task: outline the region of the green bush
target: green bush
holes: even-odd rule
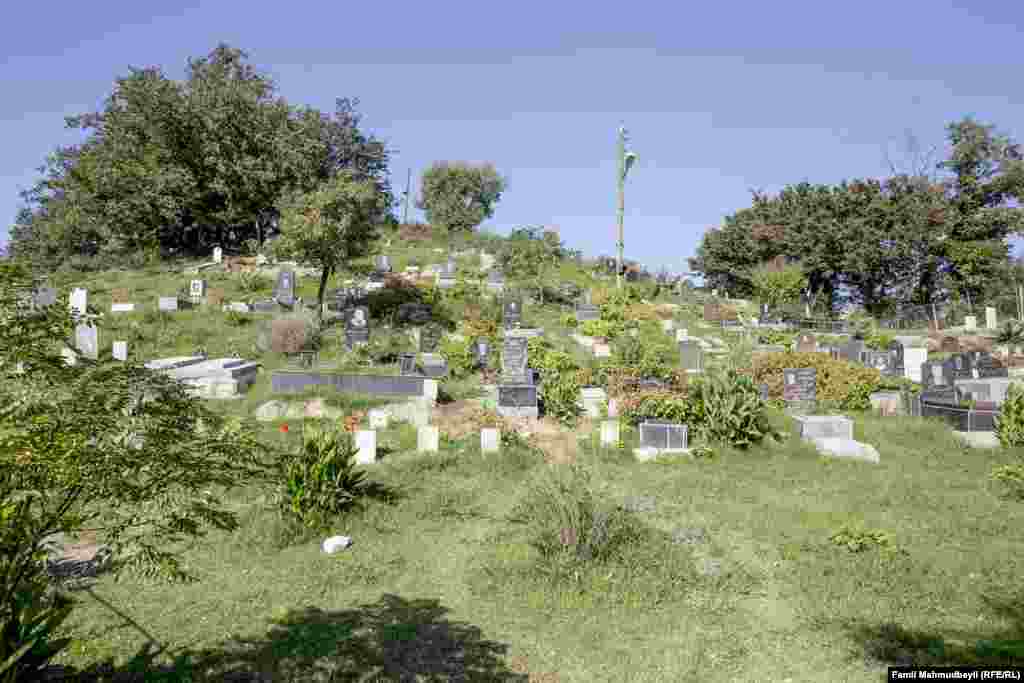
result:
[[[545,414],[556,419],[565,424],[573,424],[581,412],[579,405],[580,375],[581,368],[570,354],[556,349],[546,340],[541,337],[533,337],[528,342],[528,350],[531,367],[538,371],[542,381],[539,393],[539,398],[543,405]]]
[[[668,381],[672,376],[678,362],[678,352],[670,342],[670,337],[658,329],[657,333],[647,334],[642,337],[625,336],[617,342],[612,360],[614,365],[634,371],[642,378],[655,378]]]
[[[692,382],[688,392],[688,399],[692,407],[694,424],[691,428],[698,438],[712,442],[725,443],[743,449],[760,442],[766,437],[774,433],[767,419],[764,402],[760,399],[759,390],[750,378],[730,370],[723,373],[706,374]]]
[[[864,341],[866,347],[873,350],[882,351],[887,351],[894,340],[893,336],[878,330],[875,330],[865,336]]]
[[[357,451],[351,433],[325,425],[319,426],[305,426],[301,445],[298,451],[286,454],[281,463],[283,479],[279,493],[279,503],[282,510],[310,528],[321,528],[330,523],[331,518],[349,509],[357,500],[364,485],[365,472],[356,469],[355,458]]]
[[[1008,448],[1024,445],[1024,390],[1017,384],[1011,384],[1008,389],[1006,397],[1001,407],[1000,413],[995,419],[995,431],[1001,445]]]
[[[9,596],[0,615],[0,681],[35,680],[41,668],[70,643],[70,638],[54,639],[54,632],[68,617],[73,607],[73,602],[51,588],[45,567],[45,551],[36,552],[32,562],[23,564],[12,559],[32,549],[32,529],[34,522],[29,499],[18,500],[5,494],[0,512],[0,550],[0,577],[5,577],[2,586]]]
[[[776,345],[791,346],[795,337],[793,333],[780,330],[766,329],[758,332],[757,338],[759,344],[770,345]]]
[[[829,539],[833,544],[854,553],[864,552],[873,549],[877,549],[889,552],[900,552],[890,535],[881,531],[860,529],[847,526],[831,535]]]
[[[816,372],[816,391],[818,401],[833,404],[844,410],[867,410],[870,406],[870,394],[878,390],[881,380],[881,375],[878,370],[831,358],[828,354],[787,352],[781,353],[758,354],[752,361],[752,367],[744,374],[749,374],[756,384],[768,384],[769,396],[772,400],[781,400],[783,395],[784,368],[814,368]]]
[[[230,326],[239,327],[248,324],[252,321],[252,317],[249,314],[234,310],[228,310],[225,314],[225,323]]]
[[[1017,463],[1012,464],[1001,465],[994,468],[991,475],[991,479],[1003,485],[1005,490],[1004,495],[1009,498],[1020,501],[1024,499],[1024,465]]]
[[[510,522],[523,526],[527,530],[530,545],[539,552],[542,562],[564,567],[608,560],[638,537],[639,533],[635,522],[626,511],[606,504],[591,486],[588,472],[577,464],[542,468],[510,515]]]
[[[611,340],[616,339],[622,332],[624,328],[621,323],[602,319],[586,321],[579,325],[580,333],[586,336]]]
[[[662,390],[638,392],[622,400],[620,407],[620,415],[627,424],[635,426],[646,420],[658,420],[691,425],[695,422],[696,412],[685,395],[677,394]]]
[[[576,328],[579,324],[575,314],[572,313],[562,314],[561,321],[561,326],[571,329]]]
[[[476,369],[476,356],[473,348],[474,340],[470,339],[461,340],[446,338],[440,345],[440,354],[447,362],[450,375],[454,380],[470,376]]]

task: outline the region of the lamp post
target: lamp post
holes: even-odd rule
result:
[[[624,260],[624,189],[626,177],[630,169],[637,159],[637,155],[627,150],[628,134],[624,126],[620,126],[618,133],[617,155],[618,175],[617,183],[618,189],[618,232],[617,275],[617,288],[622,289],[622,271]]]

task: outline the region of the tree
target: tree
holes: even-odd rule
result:
[[[310,191],[343,169],[374,181],[382,192],[391,194],[387,176],[388,153],[382,142],[361,131],[356,100],[338,99],[333,117],[307,107],[293,107],[277,95],[274,82],[247,63],[246,53],[222,44],[205,57],[189,60],[185,81],[170,80],[158,68],[134,69],[117,81],[101,112],[67,118],[68,127],[80,129],[88,136],[82,144],[57,151],[40,170],[43,176],[23,197],[28,213],[19,217],[11,238],[17,253],[56,262],[73,254],[126,254],[155,250],[205,255],[213,244],[236,248],[251,238],[263,242],[267,228],[277,220],[277,202],[286,194]]]
[[[751,278],[755,291],[760,299],[774,309],[782,305],[797,302],[801,293],[807,288],[807,280],[799,266],[793,265],[778,269],[762,266],[756,269],[752,274]]]
[[[78,535],[88,530],[113,549],[113,572],[128,568],[171,579],[193,578],[179,559],[185,544],[212,529],[231,530],[237,527],[236,515],[218,498],[227,488],[262,480],[270,471],[264,449],[242,429],[188,394],[178,382],[131,362],[79,359],[77,366],[67,367],[54,342],[68,336],[75,322],[62,305],[34,311],[24,301],[35,285],[21,263],[0,261],[0,409],[0,663],[26,646],[14,667],[22,672],[45,663],[47,632],[38,632],[38,641],[25,640],[30,620],[37,616],[52,626],[66,616],[67,604],[46,602],[45,570],[41,561],[45,541],[54,534]]]
[[[557,269],[565,254],[564,246],[557,233],[538,226],[517,228],[510,234],[500,258],[503,269],[517,279],[532,282],[537,290],[540,301],[544,302],[544,287],[551,283],[551,276]]]
[[[379,238],[379,229],[389,216],[391,201],[390,196],[369,179],[359,179],[356,173],[343,170],[314,191],[289,197],[281,202],[281,237],[274,246],[280,255],[294,257],[320,268],[321,274],[318,296],[318,317],[322,311],[326,287],[330,276],[344,264],[370,253],[374,242]]]
[[[494,206],[500,199],[506,188],[506,181],[491,164],[473,165],[463,162],[436,162],[421,175],[421,195],[416,207],[425,211],[428,222],[446,229],[450,232],[470,232],[486,220],[494,215]]]

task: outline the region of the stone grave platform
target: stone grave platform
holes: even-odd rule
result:
[[[147,363],[146,367],[162,372],[188,386],[190,393],[201,398],[216,399],[229,399],[241,396],[255,381],[260,365],[259,363],[237,358],[226,358],[209,360],[201,357],[164,359]]]

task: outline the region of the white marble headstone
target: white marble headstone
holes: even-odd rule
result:
[[[85,315],[87,306],[87,290],[80,288],[76,288],[72,290],[69,299],[69,308],[72,314],[77,315]]]
[[[222,248],[218,246],[213,249],[213,263],[222,263],[223,258],[222,253]]]
[[[114,341],[112,351],[114,358],[121,361],[127,361],[127,341]]]

